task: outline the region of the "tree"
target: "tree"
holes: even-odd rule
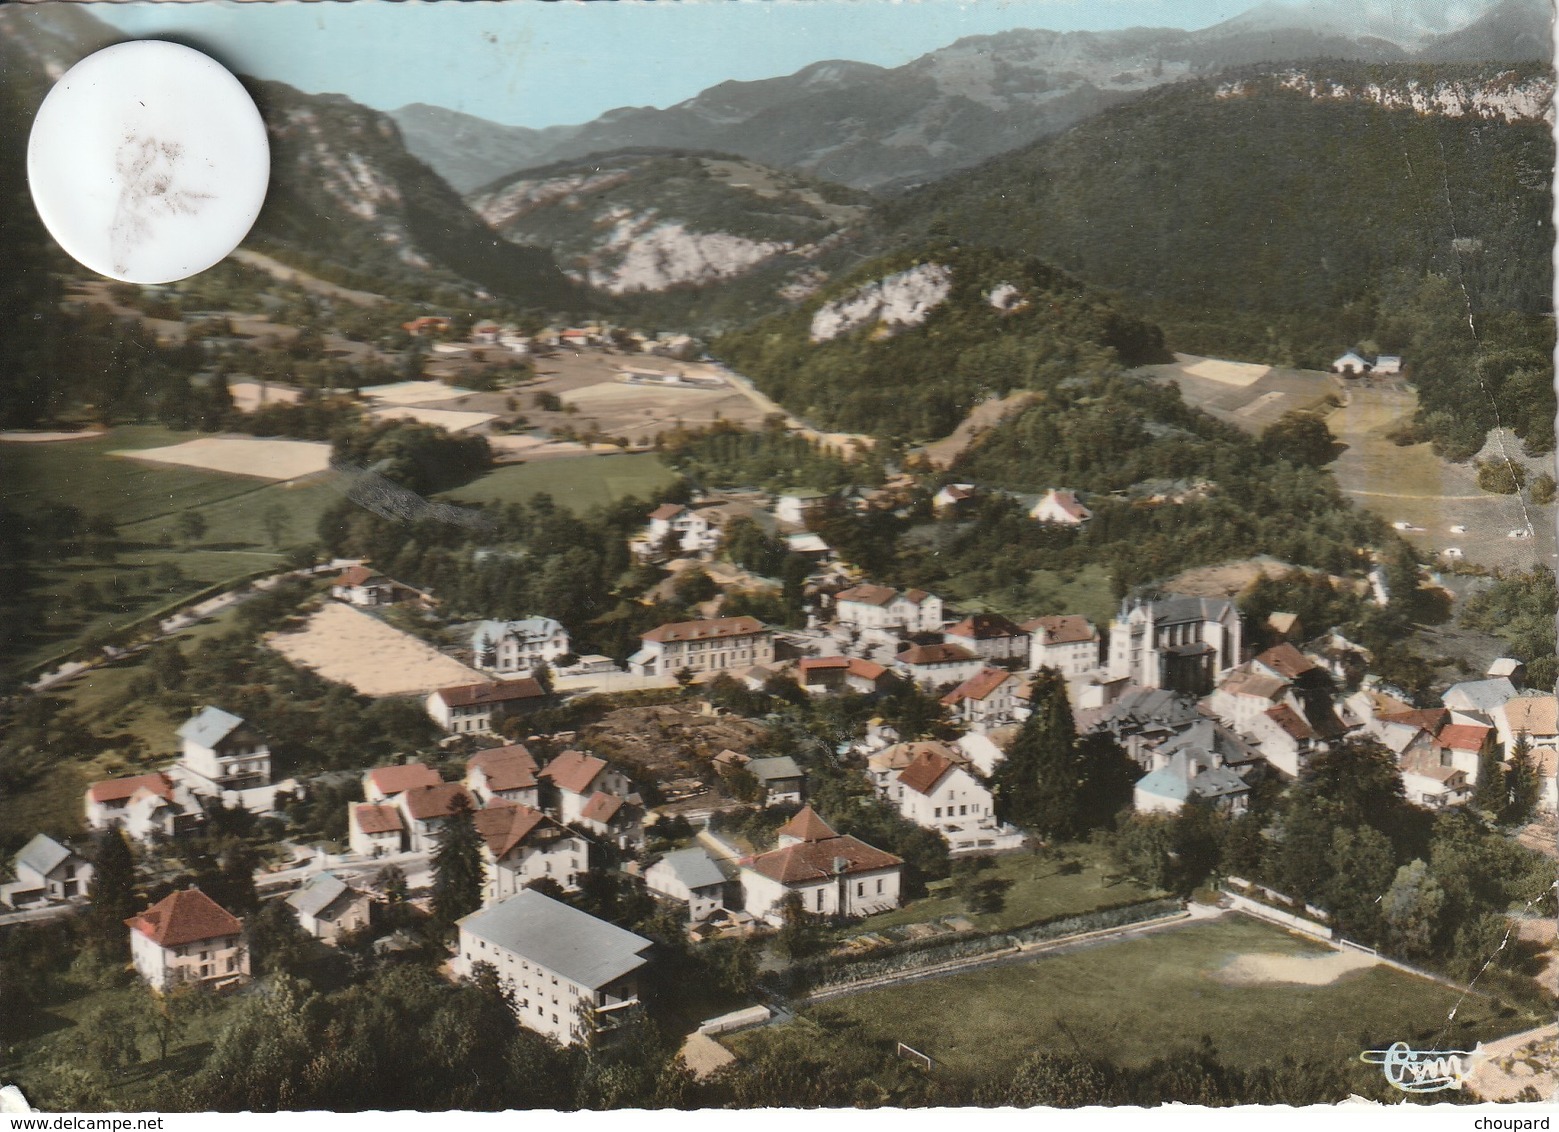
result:
[[[697,675],[691,668],[683,667],[672,675],[679,688],[686,689],[691,685]]]
[[[1531,480],[1529,489],[1531,500],[1534,504],[1543,505],[1553,502],[1556,492],[1556,482],[1555,477],[1546,472],[1541,473]]]
[[[1063,677],[1053,668],[1041,669],[1032,683],[1032,711],[993,779],[999,816],[1049,839],[1068,840],[1081,830],[1079,802],[1085,785],[1076,733]]]
[[[1499,751],[1491,733],[1485,740],[1479,755],[1476,786],[1472,801],[1474,808],[1496,817],[1504,813],[1508,806],[1509,798],[1505,772],[1499,755]]]
[[[136,913],[138,901],[136,896],[137,880],[133,855],[123,833],[116,828],[110,828],[101,835],[95,851],[93,876],[89,894],[91,909],[89,920],[93,934],[101,947],[116,955],[124,954],[129,944],[124,921]]]
[[[285,973],[296,974],[309,958],[311,940],[299,923],[292,907],[284,899],[266,901],[245,923],[254,967],[257,974]]]
[[[186,510],[179,515],[176,521],[176,530],[181,540],[187,544],[191,544],[203,538],[209,528],[205,518],[200,512],[193,510]]]
[[[1389,943],[1393,949],[1410,958],[1421,958],[1429,954],[1439,923],[1440,914],[1445,902],[1445,893],[1423,860],[1416,859],[1397,870],[1394,881],[1382,900],[1381,911]]]
[[[787,957],[792,960],[803,958],[815,951],[819,945],[818,931],[814,918],[806,909],[799,893],[792,891],[783,898],[780,905],[782,920],[777,939],[780,948]]]
[[[279,548],[290,525],[290,516],[286,508],[278,503],[273,503],[262,512],[260,519],[261,526],[273,548]]]
[[[1527,474],[1525,467],[1507,459],[1491,459],[1477,462],[1477,476],[1479,487],[1483,490],[1491,493],[1509,495],[1517,493],[1526,482]]]
[[[1332,837],[1331,868],[1332,874],[1326,893],[1326,904],[1338,929],[1351,938],[1369,943],[1377,940],[1380,934],[1382,897],[1392,884],[1395,874],[1395,862],[1391,844],[1384,834],[1369,826],[1361,826],[1356,829],[1335,828]]]
[[[1530,738],[1523,730],[1518,734],[1517,739],[1511,750],[1508,770],[1505,776],[1507,795],[1506,804],[1500,815],[1501,822],[1510,825],[1524,825],[1531,817],[1541,793],[1541,782],[1532,758]]]
[[[451,810],[437,836],[437,845],[434,855],[433,915],[436,921],[446,927],[481,907],[484,876],[481,836],[476,828],[468,798],[462,793],[454,796]]]
[[[1337,454],[1336,439],[1322,419],[1310,413],[1290,411],[1268,426],[1261,435],[1261,445],[1276,457],[1294,464],[1321,467],[1335,459]]]

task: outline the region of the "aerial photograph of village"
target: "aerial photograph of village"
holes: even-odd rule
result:
[[[1547,0],[922,4],[401,4],[13,4],[0,9],[0,1077],[8,1104],[50,1113],[1313,1105],[1551,1101],[1559,1095],[1559,742],[1553,279],[1554,72]],[[199,47],[240,74],[269,130],[271,186],[249,237],[216,267],[165,285],[96,276],[52,241],[28,195],[27,134],[50,85],[99,47],[151,36]]]

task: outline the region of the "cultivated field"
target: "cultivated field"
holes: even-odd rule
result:
[[[545,491],[558,503],[577,512],[632,496],[647,500],[651,493],[672,483],[676,477],[653,453],[612,456],[589,456],[499,467],[469,484],[456,488],[442,496],[452,501],[470,503],[519,502]]]
[[[371,409],[371,415],[380,420],[410,420],[439,427],[453,433],[469,430],[485,424],[495,419],[497,414],[428,408],[424,406],[410,406],[392,405]]]
[[[415,405],[454,400],[470,395],[473,391],[434,381],[421,380],[400,382],[384,385],[363,387],[359,392],[366,399],[388,405]]]
[[[1314,409],[1339,390],[1338,380],[1328,373],[1267,367],[1177,353],[1175,363],[1142,367],[1138,374],[1178,385],[1187,404],[1193,405],[1248,432],[1257,433],[1289,411]]]
[[[828,1033],[848,1032],[851,1042],[906,1043],[932,1057],[944,1072],[1001,1076],[1039,1048],[1078,1049],[1133,1066],[1210,1037],[1222,1059],[1242,1066],[1275,1065],[1285,1057],[1352,1063],[1365,1049],[1382,1048],[1400,1040],[1430,1048],[1471,1048],[1470,1043],[1527,1029],[1539,1021],[1511,1010],[1502,1017],[1490,1000],[1382,966],[1307,975],[1308,983],[1296,981],[1294,963],[1325,962],[1331,948],[1234,913],[1211,922],[1200,922],[1147,935],[830,1000],[804,1012]],[[731,1041],[737,1049],[764,1040],[764,1030]]]
[[[1349,388],[1346,404],[1327,417],[1328,426],[1346,448],[1331,466],[1340,486],[1361,506],[1390,521],[1407,523],[1422,530],[1405,531],[1403,536],[1434,555],[1450,547],[1460,548],[1466,561],[1490,567],[1524,568],[1555,561],[1554,506],[1535,506],[1519,496],[1493,495],[1478,488],[1475,467],[1448,463],[1436,456],[1428,443],[1398,447],[1387,437],[1417,411],[1416,393],[1402,384],[1357,383]],[[1494,434],[1483,454],[1486,458],[1502,453],[1533,471],[1549,469],[1549,458],[1531,459],[1523,456],[1518,439]],[[1509,539],[1508,533],[1532,525],[1535,536],[1525,540]],[[1451,531],[1453,526],[1465,526],[1466,532]]]
[[[168,447],[122,450],[113,454],[136,459],[277,481],[295,479],[329,470],[330,445],[320,442],[242,437],[202,437]]]
[[[361,694],[372,696],[407,696],[425,694],[442,687],[483,682],[486,677],[436,650],[432,646],[346,604],[330,601],[308,619],[302,630],[267,635],[266,643],[294,664],[311,669],[324,678],[348,685]]]

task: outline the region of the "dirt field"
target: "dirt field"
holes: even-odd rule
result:
[[[1553,506],[1538,507],[1517,496],[1492,495],[1478,488],[1474,466],[1450,464],[1436,456],[1428,444],[1395,446],[1387,436],[1417,410],[1416,393],[1404,384],[1355,383],[1347,392],[1346,403],[1326,418],[1331,431],[1347,447],[1331,466],[1341,487],[1360,505],[1395,523],[1402,522],[1421,529],[1401,532],[1412,542],[1435,555],[1456,546],[1468,562],[1491,567],[1525,569],[1541,563],[1553,564],[1556,553]],[[1492,435],[1483,455],[1492,457],[1501,451],[1534,472],[1548,468],[1546,460],[1526,458],[1514,437]],[[1522,540],[1507,538],[1509,531],[1533,527],[1534,537]]]
[[[1025,390],[1010,394],[1004,398],[986,401],[975,407],[951,434],[920,449],[919,454],[924,455],[937,468],[947,468],[982,435],[1010,413],[1015,413],[1037,396],[1033,391]]]
[[[1274,368],[1176,353],[1176,363],[1143,367],[1135,372],[1158,380],[1178,383],[1185,401],[1248,432],[1258,433],[1288,411],[1314,409],[1339,390],[1338,379],[1322,372]]]
[[[263,384],[255,381],[239,381],[229,383],[228,388],[236,409],[243,412],[253,412],[262,405],[280,403],[290,404],[297,403],[301,396],[300,391],[267,383]]]
[[[399,382],[386,385],[364,387],[359,391],[364,398],[389,405],[416,405],[454,400],[469,395],[472,391],[438,382],[425,380]]]
[[[1325,955],[1298,955],[1275,953],[1247,953],[1236,956],[1223,968],[1212,973],[1212,977],[1228,985],[1245,986],[1288,984],[1311,986],[1324,986],[1333,984],[1343,975],[1378,965],[1377,960],[1368,955],[1352,952],[1333,952]]]
[[[372,410],[372,415],[380,420],[407,419],[442,428],[451,433],[466,431],[478,427],[496,419],[496,414],[430,408],[419,406],[390,405]]]
[[[112,455],[278,481],[294,479],[329,470],[330,444],[317,442],[262,439],[243,437],[211,437],[196,439],[168,447],[116,451]]]
[[[1185,595],[1217,598],[1234,596],[1242,592],[1261,575],[1271,578],[1280,577],[1295,568],[1289,563],[1267,556],[1258,556],[1250,559],[1191,569],[1164,581],[1162,585],[1166,591]],[[1354,583],[1331,574],[1333,583],[1344,587]]]
[[[268,634],[267,643],[290,661],[369,696],[405,696],[425,694],[439,688],[482,682],[488,678],[443,654],[421,640],[396,630],[378,619],[340,602],[330,601],[310,617],[305,627],[297,632]]]
[[[698,778],[715,785],[719,781],[709,761],[727,747],[745,754],[764,731],[760,726],[741,719],[703,715],[678,705],[659,705],[654,707],[617,709],[584,730],[581,743],[605,757],[623,757],[664,783],[679,778]]]
[[[1526,1087],[1534,1087],[1545,1100],[1559,1099],[1559,1025],[1548,1026],[1484,1044],[1467,1082],[1478,1097],[1488,1101],[1511,1101]]]

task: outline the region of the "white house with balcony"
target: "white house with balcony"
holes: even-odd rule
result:
[[[472,650],[477,669],[503,674],[529,674],[544,665],[551,667],[571,652],[570,633],[557,621],[548,617],[535,616],[523,619],[507,621],[483,620],[472,631]]]
[[[136,971],[154,990],[163,991],[182,985],[221,987],[248,980],[249,958],[241,921],[193,886],[173,893],[125,922],[129,930],[131,958]]]
[[[465,917],[458,922],[458,950],[449,967],[457,976],[472,977],[479,963],[491,965],[509,996],[511,1008],[520,1024],[566,1046],[582,1041],[589,1035],[614,1029],[640,1006],[639,987],[653,942],[528,888],[507,899]]]
[[[181,726],[177,733],[182,742],[181,756],[169,769],[170,775],[200,798],[221,798],[225,805],[238,806],[261,815],[273,812],[276,793],[296,784],[291,782],[271,784],[272,761],[267,742],[240,717],[208,704]]]

